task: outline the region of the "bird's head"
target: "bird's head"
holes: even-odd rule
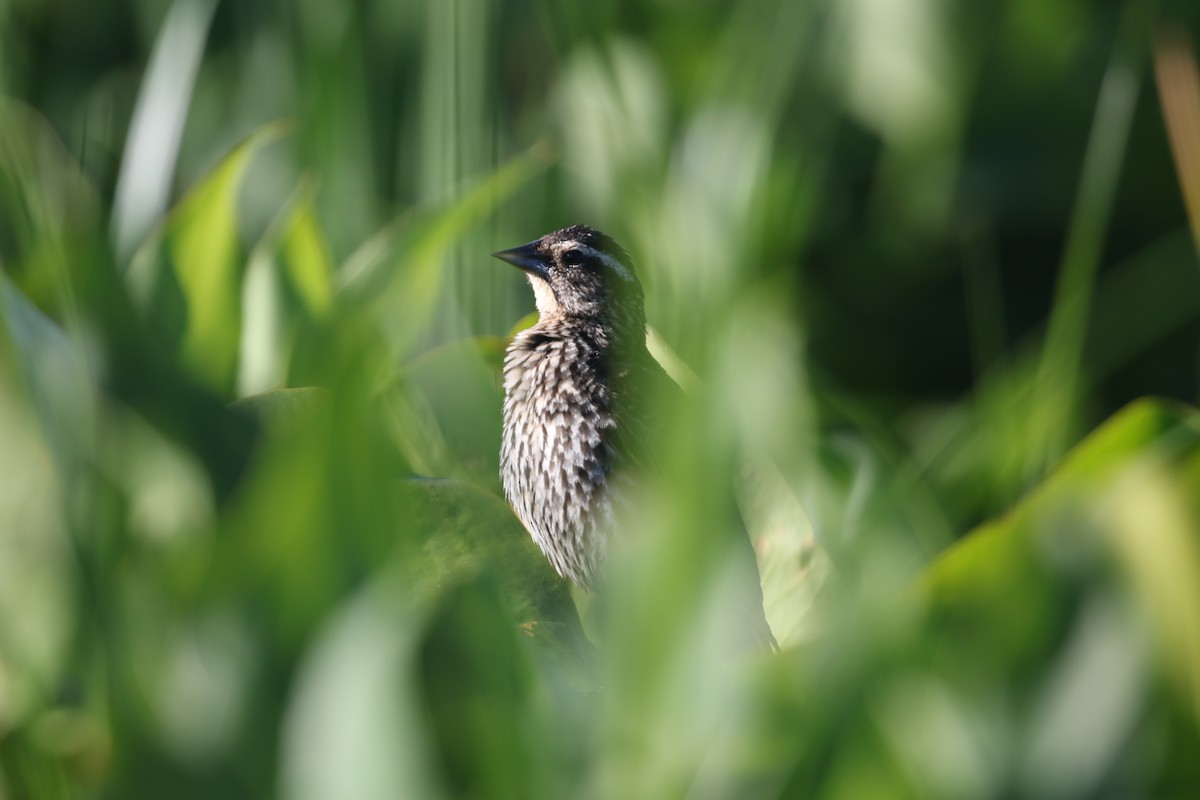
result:
[[[517,267],[525,272],[534,291],[537,308],[543,321],[559,318],[569,320],[595,320],[618,332],[644,336],[645,324],[643,294],[629,254],[608,235],[583,225],[575,225],[551,233],[519,247],[492,253],[496,257]]]

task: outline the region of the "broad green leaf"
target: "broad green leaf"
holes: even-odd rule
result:
[[[310,195],[296,205],[284,235],[283,248],[284,269],[290,284],[310,315],[318,318],[328,312],[332,302],[333,291],[332,284],[334,267],[331,253],[323,231],[315,215]]]
[[[235,149],[218,168],[184,199],[168,223],[167,237],[173,264],[182,288],[188,316],[182,347],[182,360],[203,379],[221,390],[228,387],[233,377],[240,333],[239,290],[240,267],[237,236],[237,195],[241,180],[250,160],[259,149],[282,134],[282,128],[276,125],[262,128]]]
[[[1194,499],[1200,495],[1200,414],[1189,408],[1154,400],[1140,400],[1122,410],[1077,446],[1047,480],[1007,515],[978,527],[943,555],[925,574],[921,588],[943,630],[960,642],[971,642],[972,657],[993,661],[990,668],[1015,669],[1049,656],[1070,620],[1077,593],[1106,584],[1110,564],[1153,637],[1164,673],[1200,724],[1200,508]]]
[[[183,321],[178,344],[181,359],[191,372],[214,389],[226,394],[233,385],[242,326],[241,303],[242,262],[238,237],[237,202],[241,181],[251,160],[259,150],[282,135],[287,128],[279,122],[258,129],[232,151],[180,201],[168,217],[164,230],[145,243],[132,263],[129,274],[131,287],[146,313],[158,316],[167,331],[178,324],[168,296],[175,295]],[[171,264],[169,274],[163,271],[162,256]]]
[[[332,305],[332,262],[324,235],[313,213],[314,191],[307,182],[293,196],[251,252],[241,293],[242,325],[238,369],[237,394],[244,396],[280,388],[287,383],[294,344],[301,329],[326,317]]]
[[[406,556],[412,562],[398,566],[405,575],[404,582],[415,598],[434,598],[443,587],[485,570],[495,573],[516,620],[522,623],[541,622],[568,625],[578,620],[566,583],[557,577],[509,507],[499,496],[464,481],[436,479],[409,479],[398,482],[396,497],[405,517],[396,521],[416,528],[421,553]],[[324,424],[331,409],[331,394],[315,387],[273,391],[240,400],[232,405],[257,415],[276,439],[303,438]],[[297,458],[281,459],[280,465],[296,464]]]
[[[462,480],[408,479],[388,483],[389,498],[372,511],[393,533],[377,547],[391,554],[378,570],[381,578],[395,583],[407,603],[426,608],[452,587],[486,574],[495,581],[510,617],[540,653],[579,686],[586,680],[588,646],[567,584],[556,575],[506,503],[498,495]],[[257,542],[246,541],[231,559],[239,563],[287,564],[285,577],[282,567],[272,567],[278,589],[294,568],[296,581],[318,573],[308,559],[327,556],[333,543],[318,538],[317,527],[329,502],[320,454],[314,449],[328,433],[332,395],[325,390],[309,388],[276,391],[238,401],[234,405],[257,415],[272,434],[257,474],[250,483],[260,506],[271,510],[271,518],[254,516],[241,524]],[[310,583],[305,595],[317,594],[318,588]]]
[[[1200,447],[1200,434],[1196,433],[1196,419],[1194,414],[1180,407],[1151,400],[1143,400],[1129,406],[1107,422],[1075,448],[1047,480],[1009,514],[984,524],[961,539],[930,567],[924,579],[926,587],[938,594],[969,593],[990,575],[1002,575],[1006,570],[994,568],[997,563],[1010,563],[1017,550],[1029,547],[1033,532],[1027,525],[1056,503],[1099,486],[1142,457],[1171,454],[1176,459]]]

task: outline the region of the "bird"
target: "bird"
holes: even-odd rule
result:
[[[655,433],[661,426],[650,414],[663,392],[682,392],[647,350],[644,293],[630,254],[608,234],[578,223],[492,255],[523,271],[532,289],[539,318],[534,325],[516,334],[506,348],[502,374],[504,391],[500,475],[506,500],[557,573],[590,592],[602,581],[605,561],[631,487],[640,471],[655,468]],[[752,546],[743,532],[741,554],[751,574],[741,602],[754,640],[773,649],[778,648],[763,611],[763,598]]]

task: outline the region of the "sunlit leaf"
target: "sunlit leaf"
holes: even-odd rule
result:
[[[162,314],[158,306],[169,287],[177,287],[183,323],[178,346],[182,362],[200,379],[223,394],[231,389],[237,362],[242,322],[240,285],[243,268],[238,236],[237,199],[242,177],[256,152],[283,134],[286,126],[275,124],[261,128],[245,140],[183,198],[169,216],[162,234],[145,243],[130,266],[129,278],[136,297],[151,317]],[[163,274],[162,257],[170,264],[170,275]]]
[[[1049,478],[1012,512],[968,534],[932,566],[922,582],[923,595],[931,603],[940,638],[964,658],[1004,681],[1057,657],[1062,679],[1051,678],[1035,716],[1033,734],[1042,744],[1029,751],[1026,778],[1032,791],[1083,791],[1106,775],[1121,739],[1105,735],[1106,726],[1078,730],[1065,722],[1085,712],[1132,729],[1146,680],[1137,651],[1149,630],[1158,656],[1158,672],[1190,706],[1194,724],[1200,723],[1200,633],[1195,610],[1200,607],[1200,513],[1194,499],[1200,491],[1200,417],[1195,410],[1147,399],[1125,408],[1075,448]],[[1085,607],[1093,613],[1076,621],[1075,602],[1088,588],[1108,583],[1114,567],[1124,600],[1117,602],[1102,592]],[[1055,654],[1065,627],[1074,629],[1079,653]],[[1080,699],[1070,686],[1093,685],[1093,691]],[[1120,650],[1120,659],[1091,652]],[[1132,606],[1142,618],[1132,618],[1123,604]]]
[[[284,268],[290,284],[310,315],[318,317],[328,312],[332,301],[333,260],[321,226],[315,215],[311,200],[304,198],[294,208],[284,234],[283,247],[283,258]]]
[[[244,396],[279,388],[287,383],[294,345],[301,330],[325,318],[332,304],[332,263],[324,235],[313,213],[314,191],[307,183],[298,190],[251,252],[241,292],[242,330],[239,352],[237,394]]]

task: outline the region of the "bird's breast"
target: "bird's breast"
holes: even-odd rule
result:
[[[594,351],[575,341],[539,340],[533,336],[514,341],[506,355],[504,373],[505,402],[501,462],[501,475],[506,495],[523,523],[560,573],[586,585],[597,557],[595,539],[609,516],[605,488],[613,460],[609,437],[616,424],[611,414],[609,394]]]

